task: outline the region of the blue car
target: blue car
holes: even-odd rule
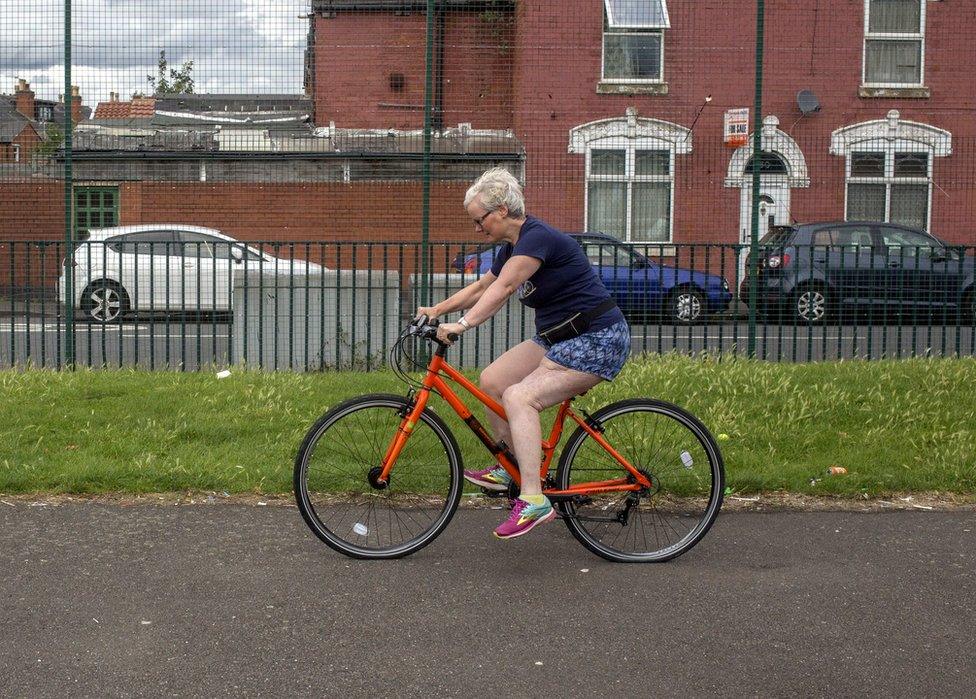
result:
[[[571,233],[571,237],[578,241],[618,305],[630,320],[643,321],[652,316],[664,317],[668,321],[679,324],[689,324],[701,321],[705,316],[726,311],[732,299],[728,283],[723,277],[678,267],[662,265],[637,252],[633,247],[611,236],[593,233]],[[500,246],[493,246],[480,252],[456,257],[452,264],[457,271],[484,273],[488,271]]]

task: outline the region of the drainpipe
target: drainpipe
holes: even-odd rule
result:
[[[437,53],[436,60],[436,69],[437,81],[434,96],[435,101],[432,127],[434,131],[442,131],[444,127],[444,115],[443,111],[444,95],[444,71],[445,49],[446,17],[446,12],[442,4],[436,11],[435,48]]]

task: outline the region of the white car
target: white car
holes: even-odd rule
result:
[[[289,278],[321,273],[328,268],[300,258],[288,259],[273,257],[211,228],[172,224],[150,224],[96,229],[92,229],[84,241],[76,244],[73,256],[75,307],[81,309],[87,320],[102,323],[117,321],[126,312],[210,312],[231,310],[235,275],[245,270]],[[63,298],[66,281],[67,259],[58,282],[59,298]]]

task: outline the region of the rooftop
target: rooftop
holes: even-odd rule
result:
[[[103,123],[87,122],[76,129],[73,142],[75,153],[113,158],[144,157],[153,152],[166,155],[220,154],[259,153],[290,157],[300,154],[353,157],[388,156],[403,154],[418,155],[423,153],[423,132],[419,130],[344,129],[335,127],[313,128],[305,123],[286,128],[282,124],[275,128],[257,128],[253,125],[195,124],[191,127],[155,124],[155,119],[136,124],[134,120],[109,120]],[[473,130],[469,124],[460,124],[456,127],[436,132],[432,140],[432,153],[443,155],[523,155],[524,147],[510,130]]]

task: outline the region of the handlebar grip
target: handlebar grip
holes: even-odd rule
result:
[[[456,333],[448,333],[447,338],[452,342],[456,342],[460,337],[460,335]]]

